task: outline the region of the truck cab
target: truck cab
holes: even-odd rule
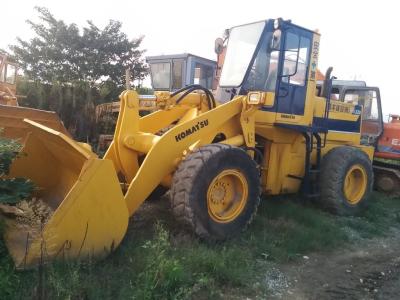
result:
[[[150,65],[151,81],[153,89],[157,91],[175,91],[192,84],[199,84],[206,88],[212,90],[215,86],[215,80],[216,62],[205,58],[188,53],[183,54],[152,56],[146,57],[146,62]]]

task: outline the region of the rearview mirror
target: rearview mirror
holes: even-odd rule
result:
[[[224,45],[223,47],[224,42],[222,38],[217,38],[215,41],[215,53],[218,55],[222,53],[223,51]]]

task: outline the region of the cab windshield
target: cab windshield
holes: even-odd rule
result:
[[[266,23],[262,22],[254,23],[232,28],[230,31],[228,45],[220,80],[220,86],[231,87],[237,87],[241,85],[260,38]]]

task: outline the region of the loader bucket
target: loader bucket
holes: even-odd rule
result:
[[[24,107],[10,106],[4,105],[0,105],[0,127],[2,130],[2,136],[12,139],[19,139],[23,143],[29,131],[29,124],[23,121],[24,119],[28,119],[36,122],[40,124],[60,132],[69,137],[71,136],[69,134],[62,122],[56,113],[51,111],[47,111]]]
[[[34,195],[50,207],[53,213],[46,223],[34,227],[26,224],[20,224],[17,218],[6,218],[5,242],[15,263],[18,268],[28,268],[57,258],[66,259],[71,259],[104,257],[119,245],[126,231],[129,217],[127,208],[112,161],[100,159],[93,153],[80,145],[64,134],[29,120],[24,120],[28,133],[22,150],[23,154],[12,163],[10,177],[22,177],[31,179],[38,188]]]

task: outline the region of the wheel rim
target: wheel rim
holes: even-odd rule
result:
[[[242,212],[247,200],[248,192],[248,183],[244,175],[237,170],[229,169],[218,174],[212,181],[208,189],[207,196],[208,213],[213,220],[217,222],[224,223],[230,222],[236,218]]]
[[[346,198],[349,203],[354,205],[358,203],[362,198],[365,192],[367,185],[367,180],[368,180],[366,171],[363,166],[358,164],[351,167],[347,173],[345,178],[344,185],[344,193]]]

